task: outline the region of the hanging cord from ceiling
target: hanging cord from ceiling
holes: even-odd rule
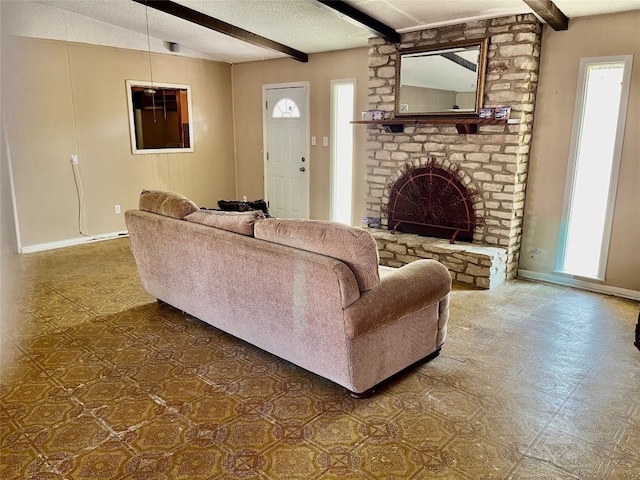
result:
[[[164,88],[162,90],[163,109],[164,116],[164,120],[168,119],[167,118],[166,98],[166,92]]]
[[[75,184],[78,204],[78,212],[77,221],[79,234],[83,236],[91,237],[93,236],[82,231],[82,221],[84,206],[82,183],[77,163],[72,162],[71,166]],[[79,152],[78,127],[77,120],[76,105],[74,93],[73,77],[72,73],[71,62],[70,46],[67,44],[67,60],[69,72],[69,77],[73,115],[76,147],[74,151]]]
[[[149,6],[148,8],[147,0],[145,0],[145,10],[146,28],[148,48],[148,53],[150,76],[151,88],[145,89],[145,93],[149,95],[150,94],[152,98],[152,108],[154,123],[157,123],[155,108],[155,94],[156,92],[154,87],[152,67],[151,49],[150,42],[149,23],[148,12]]]
[[[82,231],[82,218],[84,205],[83,204],[83,188],[82,181],[78,167],[78,163],[71,163],[72,169],[78,202],[78,215],[77,220],[79,233],[84,236],[91,237],[93,236]]]

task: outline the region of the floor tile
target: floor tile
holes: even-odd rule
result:
[[[614,455],[611,459],[602,478],[609,480],[636,480],[640,479],[640,460],[622,455]]]
[[[508,474],[523,457],[514,447],[507,447],[487,438],[478,437],[470,438],[463,436],[458,436],[444,446],[439,448],[436,457],[442,459],[451,466],[475,478],[506,478]]]
[[[479,436],[489,438],[496,442],[508,447],[516,449],[520,453],[526,452],[528,448],[543,430],[547,423],[532,416],[523,415],[506,409],[501,411],[483,411],[476,415],[469,423],[474,437]]]
[[[28,448],[13,452],[4,452],[0,457],[0,478],[7,479],[21,479],[40,478],[48,480],[62,480],[63,476],[57,473],[49,463],[39,457],[38,452],[34,449]]]
[[[123,446],[119,446],[86,452],[72,459],[64,470],[65,478],[86,479],[119,478],[124,478],[127,473],[125,469],[126,464],[133,456],[131,452]]]
[[[568,400],[557,414],[553,420],[553,427],[564,432],[575,436],[594,444],[612,451],[621,439],[623,433],[628,426],[624,419],[617,419],[613,416],[591,410],[582,403]]]
[[[266,477],[272,479],[284,478],[291,479],[298,479],[302,480],[316,478],[326,469],[320,461],[320,452],[316,449],[304,444],[298,445],[291,445],[283,443],[275,446],[264,454],[264,459],[265,463],[263,472]]]
[[[607,447],[600,447],[578,437],[558,430],[549,426],[535,444],[526,452],[527,456],[537,458],[545,461],[564,471],[570,472],[579,478],[592,479],[607,478],[603,476],[609,463],[611,452]]]
[[[353,452],[355,456],[359,461],[361,471],[369,475],[373,478],[410,478],[416,474],[421,468],[419,457],[415,456],[412,448],[398,441],[392,440],[387,440],[383,442],[372,442],[368,441],[354,448]]]
[[[524,457],[517,465],[507,478],[510,480],[579,480],[580,477],[556,467],[548,462],[532,458]]]
[[[93,449],[109,438],[109,431],[98,421],[90,416],[81,416],[73,418],[66,422],[59,424],[47,431],[48,435],[42,442],[42,449],[48,451],[59,453],[62,452],[72,454],[72,453],[85,451]]]
[[[179,480],[207,480],[211,478],[213,473],[222,471],[222,460],[225,455],[224,451],[214,445],[210,445],[206,448],[198,448],[194,446],[190,446],[180,450],[173,455],[171,459],[171,465],[166,472],[168,478]]]
[[[126,237],[120,239],[15,257],[20,271],[0,333],[2,347],[0,382],[0,478],[152,480],[243,479],[272,480],[293,479],[407,480],[552,479],[640,479],[640,352],[632,345],[638,302],[518,279],[492,290],[453,286],[448,337],[440,356],[412,368],[384,383],[370,399],[353,399],[341,387],[233,337],[150,297],[142,288]]]

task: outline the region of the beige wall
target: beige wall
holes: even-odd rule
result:
[[[214,206],[218,198],[263,197],[262,112],[262,85],[306,81],[310,82],[310,135],[318,137],[318,145],[311,147],[311,218],[329,219],[330,197],[330,147],[322,147],[321,137],[330,135],[330,83],[331,79],[357,78],[356,117],[367,108],[368,48],[312,55],[306,64],[287,59],[231,65],[168,55],[152,55],[155,81],[191,84],[193,93],[195,153],[132,156],[126,110],[125,79],[148,80],[147,53],[135,51],[10,36],[2,41],[2,95],[4,124],[9,141],[3,150],[11,153],[22,244],[26,247],[78,238],[77,199],[69,155],[78,153],[84,192],[83,230],[91,235],[125,230],[123,216],[114,214],[113,205],[120,204],[123,211],[136,206],[138,193],[143,187],[181,191],[203,206]],[[640,11],[571,20],[569,31],[555,32],[545,26],[532,150],[520,268],[544,274],[553,274],[564,191],[579,61],[581,57],[634,54],[634,64],[606,284],[640,292],[640,180],[640,47]],[[365,202],[366,128],[355,126],[354,224],[361,214],[358,210]]]
[[[13,309],[15,301],[20,293],[20,270],[18,262],[16,234],[14,229],[13,212],[11,197],[11,187],[8,166],[6,145],[4,139],[4,135],[0,135],[0,274],[0,365],[6,365],[13,355],[14,351],[14,344],[5,333],[13,327],[19,317]]]
[[[194,153],[138,155],[131,154],[125,79],[149,80],[148,54],[144,52],[19,37],[6,37],[3,42],[3,69],[2,98],[14,174],[20,233],[23,247],[70,240],[80,237],[78,230],[78,204],[70,156],[77,153],[84,195],[83,233],[94,235],[126,230],[123,214],[114,214],[114,205],[120,204],[122,212],[137,207],[138,194],[143,188],[172,190],[185,194],[202,206],[215,206],[217,199],[235,197],[235,179],[231,93],[231,65],[170,55],[152,55],[154,81],[191,85],[193,110],[195,149]]]
[[[553,274],[562,212],[573,118],[579,64],[580,58],[633,54],[634,58],[621,164],[605,284],[640,292],[640,157],[640,10],[619,14],[571,19],[569,30],[556,32],[544,26],[539,85],[528,184],[520,268],[544,274]]]
[[[360,110],[367,110],[368,48],[310,55],[308,64],[286,59],[241,64],[233,66],[234,111],[235,125],[238,196],[245,195],[251,199],[264,197],[263,127],[262,122],[262,85],[308,81],[310,85],[310,124],[309,135],[318,137],[317,145],[310,147],[311,154],[309,163],[310,183],[310,217],[314,219],[330,219],[330,157],[331,147],[322,147],[322,136],[330,137],[331,117],[331,97],[330,88],[331,80],[356,78],[356,117],[360,117]],[[365,196],[366,129],[362,126],[355,126],[353,223],[359,223]]]

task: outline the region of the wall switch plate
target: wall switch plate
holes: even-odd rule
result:
[[[71,163],[75,165],[79,164],[78,163],[78,155],[74,154],[72,155],[71,156]]]
[[[114,209],[115,213],[116,214],[120,214],[121,212],[121,206],[119,205],[115,205]]]
[[[311,139],[311,145],[314,146],[316,145],[316,136],[312,136]]]
[[[326,147],[329,145],[329,141],[328,137],[324,136],[323,139],[323,146]]]

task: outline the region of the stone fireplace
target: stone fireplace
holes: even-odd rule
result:
[[[389,209],[393,210],[394,192],[386,186],[401,179],[408,169],[421,169],[430,163],[447,171],[455,170],[462,186],[472,192],[473,217],[481,218],[464,237],[471,243],[457,241],[449,248],[447,240],[439,241],[415,234],[396,233],[394,237],[387,229],[373,232],[379,244],[382,263],[397,266],[417,258],[436,258],[447,265],[455,280],[486,288],[496,285],[515,276],[520,250],[529,153],[538,76],[541,26],[535,15],[520,15],[478,21],[403,34],[401,45],[391,44],[379,38],[370,39],[369,62],[369,108],[384,111],[387,119],[393,118],[396,77],[395,67],[399,48],[439,45],[470,39],[489,38],[483,107],[511,107],[510,121],[506,124],[479,125],[476,134],[459,133],[455,125],[435,124],[405,124],[403,131],[392,133],[380,126],[368,126],[366,216],[382,218],[382,228],[389,227]],[[423,216],[431,214],[425,210]]]

